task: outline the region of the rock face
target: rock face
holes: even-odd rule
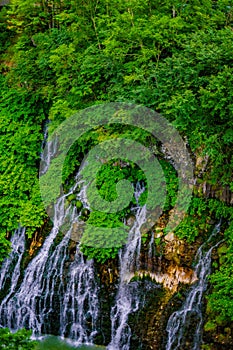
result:
[[[172,233],[165,236],[161,244],[163,247],[159,254],[152,256],[146,260],[143,255],[147,253],[142,250],[142,268],[138,271],[129,275],[127,279],[129,280],[135,277],[141,278],[146,277],[157,283],[162,284],[164,288],[173,293],[177,292],[182,284],[191,284],[197,281],[197,276],[193,270],[192,265],[198,246],[197,245],[190,245],[176,237]]]
[[[233,203],[233,192],[231,191],[229,186],[226,186],[224,187],[220,185],[212,185],[205,181],[198,184],[198,183],[195,185],[197,193],[200,195],[202,195],[207,198],[219,199],[229,205],[232,205]]]
[[[50,230],[51,228],[51,222],[48,221],[50,220],[46,220],[41,228],[36,231],[35,232],[30,240],[29,238],[27,243],[28,247],[28,255],[26,258],[28,261],[37,253],[39,249],[42,245],[44,241],[46,236]]]
[[[136,275],[135,273],[134,277],[148,278],[149,277],[154,282],[162,284],[164,288],[170,290],[173,294],[177,291],[180,284],[191,284],[197,281],[197,277],[195,273],[192,269],[178,266],[174,265],[170,265],[167,270],[167,271],[163,273],[159,272],[160,273],[154,273],[146,271],[139,271]]]
[[[29,249],[28,253],[30,256],[30,257],[34,254],[35,250],[39,249],[41,246],[43,241],[43,237],[36,231],[34,235],[33,236]]]
[[[149,350],[164,350],[166,345],[166,337],[167,339],[166,327],[170,314],[181,306],[183,296],[181,292],[179,297],[168,290],[164,289],[159,285],[152,287],[151,282],[145,280],[141,282],[141,289],[143,286],[145,291],[146,287],[146,283],[150,291],[146,296],[146,303],[136,314],[131,316],[130,323],[132,334],[131,349]]]
[[[193,261],[200,242],[190,245],[186,242],[177,238],[174,234],[162,235],[163,228],[165,224],[163,217],[158,226],[154,228],[151,237],[148,236],[146,244],[142,244],[140,259],[140,267],[138,271],[130,271],[125,282],[133,284],[137,286],[137,293],[141,294],[140,308],[129,316],[129,323],[132,333],[131,343],[130,348],[135,349],[150,350],[164,350],[167,335],[166,330],[167,322],[172,312],[180,308],[185,291],[189,285],[198,280],[192,267]],[[111,340],[111,322],[110,318],[111,308],[114,304],[119,280],[118,259],[110,259],[103,264],[96,263],[96,279],[99,286],[99,300],[101,313],[98,322],[98,333],[95,340],[95,344],[109,344]],[[65,265],[64,273],[66,274],[70,263],[74,261],[76,245],[76,241],[80,239],[80,233],[82,230],[82,223],[73,225],[72,237],[76,240],[71,240],[68,247],[68,254]],[[32,257],[40,247],[44,236],[38,231],[30,242],[29,253]],[[148,240],[153,241],[153,250],[149,252]],[[207,339],[214,340],[212,334],[206,334]],[[156,245],[152,238],[162,240]],[[219,343],[210,350],[218,349]],[[226,337],[229,341],[231,335],[227,334]],[[133,223],[134,217],[129,218]]]
[[[111,308],[114,302],[117,291],[118,281],[119,276],[118,265],[118,259],[110,259],[103,264],[96,264],[96,268],[97,272],[99,287],[99,300],[101,312],[99,322],[99,330],[100,332],[95,342],[97,344],[104,344],[106,345],[110,343],[111,339],[111,320],[110,318]]]
[[[140,259],[140,268],[136,271],[132,270],[126,277],[125,283],[135,283],[141,295],[142,304],[137,311],[129,315],[129,324],[132,331],[132,335],[130,348],[134,349],[155,350],[164,350],[166,339],[166,326],[171,313],[180,307],[184,293],[188,286],[197,281],[197,277],[192,267],[195,255],[199,246],[200,242],[190,245],[183,240],[179,239],[171,232],[165,236],[164,231],[168,219],[163,214],[160,218],[152,232],[147,233],[147,227],[143,232],[143,225],[141,234],[147,234],[146,239],[146,244],[142,243]],[[118,259],[110,260],[102,264],[95,263],[96,271],[96,277],[99,287],[99,298],[101,314],[98,321],[99,325],[98,334],[95,340],[96,344],[109,344],[111,340],[111,322],[110,317],[111,309],[114,304],[119,280]],[[74,261],[76,244],[81,239],[86,221],[81,221],[73,224],[71,235],[71,241],[68,248],[68,256],[65,263],[64,275],[67,273],[69,265]],[[196,186],[201,195],[205,195],[212,198],[219,196],[228,203],[232,203],[233,197],[229,189],[217,190],[204,183]],[[45,235],[42,231],[35,234],[30,242],[29,253],[30,259],[42,245]],[[127,219],[127,225],[131,227],[135,221],[135,216],[129,215]],[[205,336],[213,342],[214,338],[212,333]],[[232,335],[227,332],[225,339],[231,339]],[[218,344],[209,349],[218,349]]]
[[[81,221],[73,223],[71,234],[71,239],[76,242],[79,242],[80,241],[84,231],[85,223],[84,221]]]
[[[164,237],[162,233],[165,222],[161,218],[161,222],[147,238],[147,242],[142,244],[139,265],[139,269],[132,268],[125,276],[125,283],[129,283],[134,290],[140,304],[138,310],[129,315],[129,323],[132,333],[130,349],[159,350],[165,349],[166,337],[166,326],[169,318],[172,312],[178,309],[181,305],[184,290],[198,279],[192,267],[192,266],[199,244],[190,245],[171,234]],[[102,337],[102,343],[107,344],[110,337],[109,331],[110,327],[109,319],[110,307],[114,302],[119,278],[116,260],[113,264],[109,261],[102,265],[97,265],[100,282],[100,290],[101,310],[103,310],[101,317],[101,327],[104,331]],[[156,246],[154,241],[154,237],[161,239],[160,244]],[[149,239],[153,244],[148,244]],[[153,246],[152,252],[149,250]]]
[[[230,189],[230,186],[224,186],[220,184],[214,185],[207,182],[209,181],[203,180],[204,175],[209,172],[208,171],[209,161],[209,157],[210,156],[206,155],[203,157],[199,155],[196,155],[195,169],[195,173],[196,177],[194,189],[198,195],[203,196],[207,198],[211,198],[218,199],[226,203],[227,204],[233,204],[233,193]]]

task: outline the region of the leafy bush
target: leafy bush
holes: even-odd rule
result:
[[[30,339],[31,335],[31,332],[24,329],[19,330],[15,333],[11,333],[8,328],[0,328],[0,349],[9,350],[31,350],[36,349],[37,342]]]

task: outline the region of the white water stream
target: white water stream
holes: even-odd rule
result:
[[[202,309],[202,303],[205,290],[206,291],[208,283],[208,277],[211,271],[211,256],[213,249],[221,243],[214,244],[205,252],[206,246],[211,240],[220,230],[220,222],[214,229],[208,241],[199,247],[196,256],[197,266],[196,264],[195,270],[198,280],[191,288],[180,310],[177,311],[172,314],[169,319],[167,325],[168,338],[167,339],[166,350],[177,350],[186,349],[199,350],[201,345],[203,320]],[[185,340],[188,341],[189,345],[185,344]]]

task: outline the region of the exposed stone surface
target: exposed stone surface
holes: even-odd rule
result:
[[[192,269],[183,267],[181,267],[174,265],[170,265],[165,273],[155,273],[147,271],[140,271],[136,273],[133,277],[150,277],[152,281],[162,284],[164,288],[170,290],[173,294],[177,291],[180,284],[191,284],[197,281],[197,277],[195,273]]]
[[[32,238],[32,239],[29,249],[28,254],[31,256],[35,253],[35,249],[36,250],[41,247],[41,246],[43,242],[43,237],[37,232],[39,231],[36,231]]]
[[[226,203],[227,204],[233,204],[233,192],[231,191],[229,186],[226,186],[224,187],[220,185],[219,186],[215,185],[212,185],[206,182],[204,182],[199,185],[197,185],[199,192],[203,194],[205,197],[209,198],[213,198],[218,199]]]
[[[84,221],[81,221],[73,223],[71,234],[71,236],[70,236],[73,241],[78,242],[80,241],[84,231],[85,223]]]
[[[39,229],[36,230],[30,239],[27,240],[28,250],[28,255],[26,258],[28,261],[36,254],[38,250],[42,245],[45,239],[47,234],[51,229],[51,222],[47,219],[46,221],[45,219],[43,226]]]
[[[161,285],[157,285],[153,282],[154,288],[150,285],[149,293],[145,292],[146,298],[146,302],[143,308],[140,309],[135,315],[131,316],[131,320],[130,324],[132,331],[131,349],[150,350],[164,350],[167,336],[166,327],[170,314],[181,306],[182,302],[183,294],[179,297],[175,295],[168,290],[164,290]],[[148,281],[144,280],[141,287],[144,286],[144,290],[146,290],[146,284],[153,283]]]
[[[111,260],[110,259],[103,264],[96,264],[97,275],[99,284],[99,297],[100,307],[101,311],[99,321],[99,330],[100,332],[98,336],[95,341],[96,344],[104,344],[106,345],[110,343],[111,339],[111,320],[110,318],[111,308],[114,303],[115,298],[117,290],[119,274],[118,267],[118,259]]]

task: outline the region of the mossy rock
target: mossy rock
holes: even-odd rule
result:
[[[229,249],[227,245],[225,244],[221,245],[217,250],[217,251],[219,255],[226,254]]]
[[[67,198],[68,201],[70,202],[76,199],[76,194],[70,194]]]
[[[79,211],[83,208],[83,204],[82,203],[80,200],[77,200],[75,204],[78,211]]]
[[[204,330],[207,332],[214,332],[216,330],[217,326],[217,325],[216,323],[212,321],[208,321],[204,326]]]
[[[213,349],[212,344],[205,344],[201,345],[201,350],[212,350]]]

